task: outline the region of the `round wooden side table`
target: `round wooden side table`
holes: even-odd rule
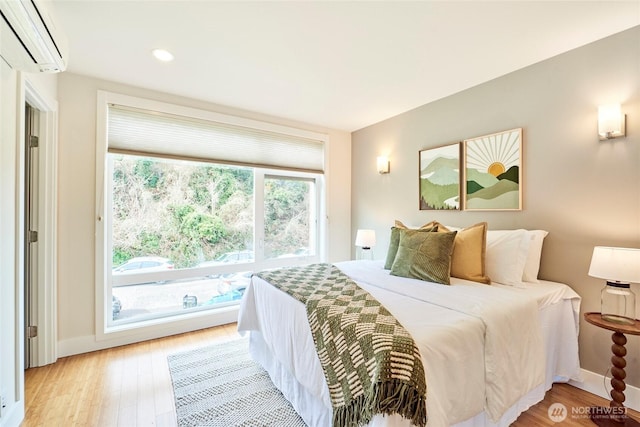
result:
[[[634,325],[626,325],[612,322],[602,319],[601,313],[592,312],[584,313],[584,317],[587,322],[599,327],[609,330],[613,332],[612,338],[613,344],[611,348],[613,355],[611,359],[612,366],[611,371],[612,375],[611,384],[612,388],[611,395],[612,399],[608,408],[602,407],[590,407],[590,418],[597,425],[603,427],[640,427],[640,423],[627,415],[624,403],[625,398],[624,391],[626,387],[624,380],[626,376],[625,368],[627,363],[624,358],[627,353],[625,346],[627,340],[624,334],[640,335],[640,320],[635,320]]]

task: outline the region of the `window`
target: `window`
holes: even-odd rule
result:
[[[316,246],[316,236],[315,229],[312,225],[317,222],[315,204],[315,188],[313,180],[276,176],[266,176],[264,182],[264,196],[265,200],[264,213],[265,217],[264,224],[264,258],[282,258],[302,256],[311,256],[315,254]]]
[[[305,131],[299,136],[296,130],[283,134],[283,128],[242,119],[192,110],[185,112],[183,108],[104,93],[103,98],[116,98],[120,103],[108,103],[105,122],[106,142],[98,158],[104,164],[102,185],[105,220],[101,222],[97,261],[102,263],[98,286],[102,288],[105,330],[152,320],[206,311],[238,304],[254,271],[321,260],[319,249],[323,234],[317,222],[323,205],[322,188],[323,140]]]

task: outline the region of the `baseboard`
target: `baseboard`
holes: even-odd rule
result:
[[[238,315],[238,305],[213,312],[197,314],[187,319],[176,320],[172,322],[134,329],[129,329],[113,333],[108,337],[98,340],[96,335],[87,335],[58,341],[58,357],[63,357],[105,349],[168,336],[231,323],[237,321]]]
[[[588,370],[582,369],[583,382],[572,380],[568,383],[575,387],[591,393],[611,401],[609,394],[610,388],[610,376],[605,379],[604,375],[597,374]],[[627,407],[640,412],[640,388],[633,386],[627,384],[626,389],[624,392],[626,399],[624,403]]]
[[[19,427],[23,421],[25,413],[24,400],[20,400],[19,402],[16,402],[11,405],[8,405],[8,408],[5,408],[5,412],[0,413],[0,427]]]

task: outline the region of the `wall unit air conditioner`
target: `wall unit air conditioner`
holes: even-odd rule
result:
[[[54,22],[43,2],[32,0],[0,0],[0,55],[13,69],[31,72],[47,72],[51,73],[65,71],[67,63],[67,48],[66,39],[62,33],[56,29]]]

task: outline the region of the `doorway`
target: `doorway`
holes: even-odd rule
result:
[[[57,360],[57,240],[56,228],[57,186],[58,105],[56,101],[41,91],[26,77],[20,81],[20,89],[25,95],[19,102],[24,106],[20,114],[23,118],[19,165],[20,182],[19,191],[21,240],[20,261],[22,278],[20,295],[24,326],[21,339],[24,349],[22,360],[25,369],[53,363]]]

